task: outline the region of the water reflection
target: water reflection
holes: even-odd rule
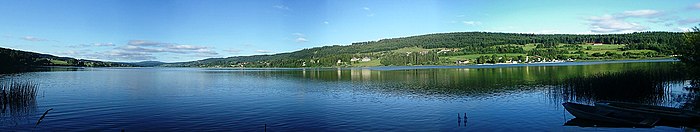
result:
[[[14,74],[26,72],[42,72],[61,71],[77,71],[86,69],[82,67],[78,67],[60,66],[47,66],[45,67],[34,67],[14,68],[4,68],[0,69],[0,75],[5,74]]]
[[[458,125],[458,127],[466,127],[467,125],[468,120],[467,122],[467,120],[468,118],[465,112],[463,118],[460,114],[459,112],[457,115],[458,121],[457,119]]]
[[[564,125],[564,126],[568,126],[587,127],[598,127],[617,128],[651,128],[654,126],[645,126],[647,127],[641,126],[637,126],[626,124],[611,123],[607,122],[602,122],[590,120],[579,118],[574,118],[572,119],[567,121]]]
[[[640,102],[654,104],[662,103],[673,98],[668,88],[672,85],[683,84],[684,78],[683,73],[673,70],[675,63],[623,63],[617,64],[574,66],[529,66],[521,67],[444,69],[413,69],[385,71],[357,68],[344,70],[336,69],[306,69],[298,71],[279,71],[291,76],[307,79],[332,82],[343,81],[352,82],[358,85],[370,85],[362,87],[378,92],[403,95],[407,94],[425,97],[452,97],[475,96],[516,93],[525,90],[537,90],[547,92],[551,99],[557,102],[572,101],[589,103],[599,100],[611,100]],[[615,77],[605,77],[611,75]]]

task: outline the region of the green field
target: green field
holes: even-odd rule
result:
[[[490,56],[494,55],[494,54],[469,54],[469,55],[451,56],[441,57],[439,58],[444,58],[449,60],[450,61],[464,60],[469,59],[473,60],[474,59],[478,58],[478,57],[486,55],[486,56]],[[495,54],[495,55],[500,56],[504,56],[502,55],[517,57],[515,56],[520,56],[520,55],[524,56],[527,54],[510,53],[506,54]]]
[[[379,59],[373,59],[373,60],[366,62],[360,62],[352,64],[352,66],[357,67],[367,67],[378,66],[382,66],[382,64],[381,64]]]
[[[429,49],[426,49],[418,47],[405,47],[407,48],[402,48],[394,50],[390,51],[392,52],[397,53],[415,52],[426,51],[429,51]]]
[[[69,65],[68,62],[60,60],[50,60],[50,62],[54,65]]]

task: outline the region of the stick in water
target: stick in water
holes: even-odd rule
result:
[[[37,122],[35,126],[35,127],[39,125],[40,123],[48,113],[51,109],[52,111],[52,108],[51,108],[47,110],[40,118]]]

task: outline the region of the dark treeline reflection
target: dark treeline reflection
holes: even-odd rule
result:
[[[63,71],[75,71],[84,70],[84,68],[80,67],[60,66],[46,66],[42,67],[34,67],[14,68],[0,68],[0,76],[2,76],[4,74],[19,74],[27,72],[44,72]]]
[[[280,72],[298,78],[330,82],[350,82],[355,85],[360,84],[363,88],[377,92],[396,94],[409,94],[430,97],[440,97],[474,96],[509,93],[513,91],[528,90],[544,90],[554,100],[559,102],[568,101],[577,101],[588,102],[600,100],[612,100],[657,103],[661,100],[669,100],[673,97],[667,95],[665,87],[670,84],[682,83],[684,77],[678,72],[673,70],[677,62],[664,62],[662,63],[627,63],[571,66],[543,66],[457,69],[419,69],[386,71],[357,68],[358,69],[311,69],[278,71],[269,75],[280,75]]]

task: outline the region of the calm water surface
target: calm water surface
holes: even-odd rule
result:
[[[591,128],[562,125],[573,117],[564,110],[560,103],[568,101],[596,101],[592,96],[583,96],[576,98],[559,91],[561,80],[572,77],[637,69],[671,68],[676,62],[637,62],[633,63],[589,63],[579,63],[551,66],[539,65],[515,67],[458,67],[419,69],[395,67],[340,69],[246,69],[148,68],[92,68],[25,73],[1,76],[0,80],[30,80],[40,85],[37,102],[15,111],[6,110],[2,115],[2,130],[18,130],[87,131],[100,130],[175,131],[262,131],[267,124],[267,131],[475,131],[521,131],[525,130],[536,131],[679,131],[685,128],[664,127],[646,128]],[[683,102],[678,98],[689,92],[682,88],[687,84],[682,81],[674,83],[665,83],[663,90],[653,94],[645,102],[662,105],[677,107]],[[53,109],[35,129],[36,120],[49,108]],[[467,113],[466,122],[458,117],[462,118]]]

